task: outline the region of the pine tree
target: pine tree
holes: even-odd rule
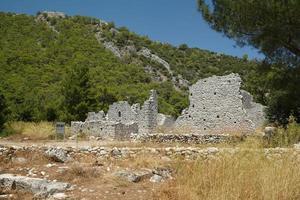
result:
[[[66,121],[77,120],[84,121],[86,117],[87,112],[92,110],[95,106],[95,96],[91,90],[91,85],[89,79],[89,68],[88,63],[85,59],[81,60],[78,58],[79,61],[72,66],[63,84],[64,105],[66,117]]]

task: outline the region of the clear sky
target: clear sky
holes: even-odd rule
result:
[[[50,11],[60,11],[70,15],[79,15],[95,17],[109,22],[112,21],[118,26],[126,26],[130,30],[142,35],[147,35],[150,39],[172,44],[177,45],[184,43],[191,47],[196,47],[213,51],[241,57],[245,54],[248,54],[249,58],[261,58],[263,57],[257,50],[250,47],[235,47],[235,42],[225,37],[211,29],[209,27],[202,18],[200,13],[197,10],[197,0],[0,0],[0,11],[21,13],[25,13],[34,15],[39,11],[47,10]]]

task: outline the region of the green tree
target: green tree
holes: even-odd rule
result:
[[[79,61],[75,61],[68,74],[65,81],[63,83],[63,92],[64,98],[63,107],[66,111],[66,121],[77,120],[85,121],[86,116],[87,112],[94,109],[95,103],[95,97],[91,91],[91,85],[89,79],[89,72],[88,61],[79,55],[78,60]]]
[[[1,90],[0,91],[0,131],[3,130],[5,122],[6,122],[7,118],[7,107],[5,99],[3,94]]]
[[[199,9],[201,12],[203,17],[214,30],[221,32],[230,38],[236,40],[239,45],[251,45],[260,50],[270,59],[277,62],[279,60],[283,61],[291,65],[299,64],[300,50],[300,0],[294,0],[238,0],[234,1],[230,0],[212,0],[212,7],[210,8],[208,3],[203,0],[198,0]]]

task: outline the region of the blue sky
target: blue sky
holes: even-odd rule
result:
[[[248,54],[249,58],[261,58],[263,57],[257,50],[250,47],[235,47],[235,42],[210,29],[209,27],[201,17],[201,15],[197,10],[196,0],[0,0],[0,11],[21,13],[25,13],[35,15],[37,11],[47,10],[56,11],[61,11],[69,15],[79,15],[95,17],[108,21],[112,21],[118,26],[127,26],[130,30],[139,34],[146,35],[151,39],[175,45],[178,45],[183,43],[187,44],[191,47],[196,47],[213,51],[241,57],[245,54]]]

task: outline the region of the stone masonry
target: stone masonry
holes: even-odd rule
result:
[[[103,111],[97,113],[93,112],[88,113],[87,119],[83,122],[71,122],[71,128],[73,135],[81,132],[106,139],[116,139],[120,140],[129,139],[131,134],[138,134],[140,135],[153,133],[157,125],[157,116],[158,112],[157,97],[155,90],[151,90],[149,99],[145,101],[142,107],[140,107],[140,104],[135,104],[130,106],[128,102],[124,101],[115,102],[110,106],[108,111],[106,115]]]
[[[253,98],[250,93],[240,89],[241,85],[241,79],[239,75],[234,73],[224,76],[215,76],[200,80],[189,88],[189,94],[190,104],[189,108],[183,110],[182,115],[174,122],[171,116],[168,116],[158,113],[157,96],[156,91],[151,90],[149,99],[145,101],[143,105],[137,104],[130,105],[127,101],[121,101],[113,103],[106,114],[102,111],[97,113],[93,112],[88,113],[87,119],[83,122],[71,122],[71,128],[74,134],[82,132],[105,139],[110,139],[127,140],[132,137],[141,138],[150,134],[154,134],[157,126],[172,127],[178,128],[187,127],[187,129],[182,129],[182,133],[205,134],[251,133],[263,125],[264,117],[263,106],[257,103],[253,102]]]
[[[263,106],[257,103],[253,102],[252,97],[249,93],[240,89],[241,83],[241,79],[239,75],[234,73],[224,76],[215,76],[200,80],[189,88],[189,94],[190,104],[189,108],[183,110],[182,114],[176,121],[176,127],[185,126],[191,128],[194,132],[203,133],[207,133],[212,132],[216,133],[233,132],[239,133],[243,132],[250,133],[263,124],[264,118]]]

